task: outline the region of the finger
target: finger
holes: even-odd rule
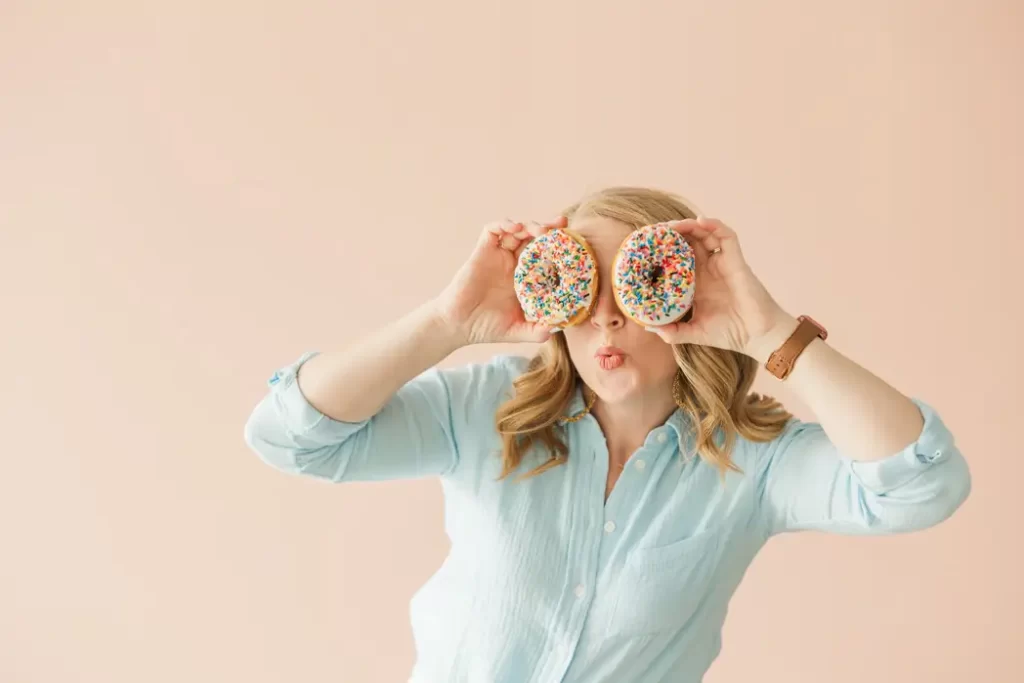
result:
[[[721,239],[716,233],[713,226],[701,223],[699,219],[682,219],[684,220],[669,222],[670,227],[685,237],[691,246],[695,248],[700,245],[706,253],[713,250],[721,245]]]
[[[539,237],[548,231],[548,226],[537,221],[530,220],[525,222],[525,230],[534,238]]]
[[[698,336],[695,329],[691,323],[685,322],[676,322],[664,325],[645,327],[646,331],[656,334],[664,341],[669,344],[698,343]]]
[[[554,229],[564,227],[567,222],[566,217],[562,216],[558,218],[544,223],[536,221],[528,221],[524,224],[525,231],[528,235],[514,251],[514,255],[518,259],[523,250],[529,245],[531,241],[540,237]]]
[[[668,323],[670,324],[648,326],[643,328],[647,331],[655,334],[667,342],[671,343],[671,339],[674,338],[678,323]]]
[[[696,219],[698,224],[702,226],[724,238],[727,237],[735,237],[736,233],[730,227],[720,220],[718,219],[701,216]]]
[[[510,234],[515,236],[520,239],[528,237],[528,234],[523,223],[508,219],[489,223],[486,227],[487,231],[494,235]]]
[[[673,228],[685,236],[689,236],[687,240],[695,252],[698,268],[705,268],[711,258],[723,260],[720,265],[730,264],[735,266],[744,259],[736,233],[719,220],[702,217],[675,222]]]
[[[706,244],[707,240],[715,241],[711,236],[703,240],[690,237],[687,241],[694,253],[696,263],[698,267],[703,267],[707,262],[711,252],[714,247],[709,248]]]
[[[671,337],[671,329],[672,325],[662,325],[658,326],[649,326],[642,328],[646,331],[654,334],[660,337],[664,341],[669,342],[669,338]]]
[[[701,240],[705,240],[711,237],[721,240],[734,239],[737,234],[720,220],[704,217],[693,218],[669,222],[670,227],[684,234],[691,235]]]
[[[514,252],[518,251],[526,239],[513,234],[505,233],[498,236],[497,241],[498,246],[509,251]]]
[[[520,225],[520,223],[507,218],[503,220],[493,221],[485,225],[485,230],[493,234],[497,234],[503,232],[515,231],[515,226]]]
[[[727,251],[731,253],[739,254],[740,250],[739,240],[734,230],[720,220],[701,216],[697,220],[698,224],[709,231],[709,239],[717,240],[717,244],[710,244],[706,238],[703,242],[711,251],[720,246],[723,252]]]
[[[671,221],[667,224],[683,237],[693,250],[697,269],[703,269],[713,248],[719,245],[719,241],[706,226],[701,225],[696,219],[684,219],[676,221]]]
[[[556,218],[542,223],[537,221],[532,220],[525,223],[526,230],[534,237],[538,237],[553,229],[565,227],[568,219],[564,216],[560,216]]]
[[[699,216],[695,218],[680,219],[666,222],[670,225],[675,228],[688,231],[693,231],[702,237],[712,234],[717,234],[721,236],[734,236],[735,232],[730,227],[720,220],[703,216]]]
[[[697,219],[681,219],[667,222],[665,224],[685,236],[691,236],[697,239],[703,239],[711,235],[712,231],[710,227],[702,223]]]
[[[498,221],[490,223],[485,226],[484,235],[488,240],[492,240],[500,247],[512,251],[518,249],[523,241],[531,238],[530,234],[526,230],[524,224],[507,219],[503,221]]]

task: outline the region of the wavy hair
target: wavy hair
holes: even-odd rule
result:
[[[741,353],[695,344],[673,344],[673,353],[678,369],[676,403],[694,427],[696,455],[718,469],[723,480],[728,470],[743,472],[729,457],[738,435],[755,442],[770,441],[780,433],[791,415],[776,399],[750,392],[758,367],[757,361]],[[523,475],[524,480],[567,462],[569,451],[561,432],[569,405],[581,380],[570,358],[564,335],[556,334],[543,344],[526,369],[513,383],[514,394],[498,408],[495,419],[497,429],[502,439],[502,480],[519,468],[526,454],[537,444],[549,454],[548,459]],[[691,204],[678,195],[644,187],[616,186],[594,191],[561,212],[572,221],[574,217],[599,216],[619,221],[635,229],[654,223],[697,217],[697,213]]]

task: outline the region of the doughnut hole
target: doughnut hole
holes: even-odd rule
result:
[[[655,264],[652,268],[649,278],[654,287],[659,287],[664,279],[665,275],[665,269],[659,264]]]

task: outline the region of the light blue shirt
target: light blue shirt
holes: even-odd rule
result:
[[[422,683],[698,683],[719,653],[727,604],[756,553],[773,534],[812,529],[847,534],[887,534],[925,529],[951,516],[972,488],[968,465],[935,409],[914,398],[926,421],[917,441],[879,461],[857,462],[838,453],[819,424],[792,418],[780,436],[767,444],[738,439],[732,457],[745,473],[729,473],[722,485],[718,471],[692,454],[692,435],[686,417],[678,410],[632,454],[605,503],[608,449],[598,422],[590,415],[564,427],[570,455],[566,464],[519,483],[512,479],[548,457],[541,452],[510,477],[499,482],[501,441],[495,429],[495,412],[529,359],[503,355],[486,362],[428,370],[401,388],[375,417],[361,423],[342,423],[320,413],[303,397],[295,377],[299,365],[317,352],[310,352],[275,373],[245,427],[245,440],[265,462],[282,471],[338,482],[439,476],[445,497],[445,528],[451,542],[450,555],[411,600],[410,613],[417,658],[409,681]],[[584,407],[578,389],[568,415]]]

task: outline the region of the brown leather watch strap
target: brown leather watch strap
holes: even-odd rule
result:
[[[785,379],[792,371],[796,360],[806,347],[816,338],[826,339],[827,335],[826,329],[805,314],[798,317],[799,325],[783,344],[770,355],[765,365],[766,369],[779,379]]]

